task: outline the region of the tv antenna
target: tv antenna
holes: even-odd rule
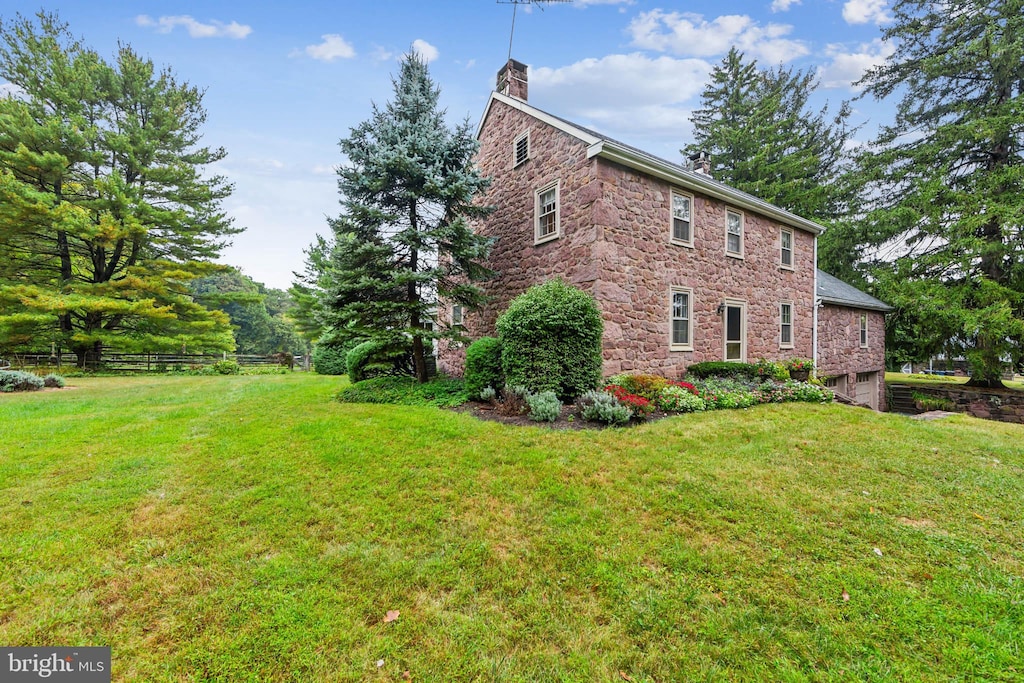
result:
[[[516,15],[517,9],[519,5],[534,5],[543,10],[545,4],[560,3],[569,3],[573,0],[495,0],[499,4],[513,4],[513,10],[512,24],[510,33],[509,50],[508,59],[511,59]]]

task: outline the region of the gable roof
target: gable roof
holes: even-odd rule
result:
[[[483,115],[477,128],[477,139],[495,101],[519,110],[580,140],[588,146],[587,158],[601,157],[661,179],[683,188],[716,198],[738,208],[742,208],[766,216],[786,225],[807,231],[818,236],[825,228],[815,222],[792,213],[747,193],[720,182],[705,174],[695,172],[680,165],[661,158],[541,110],[522,100],[492,91]]]
[[[819,269],[817,269],[817,297],[824,303],[844,306],[848,307],[886,312],[894,310],[891,306],[847,283]]]

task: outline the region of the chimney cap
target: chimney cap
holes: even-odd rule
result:
[[[710,159],[710,153],[706,150],[703,149],[693,154],[689,155],[688,159],[692,161],[702,161]]]
[[[497,73],[498,76],[500,76],[506,72],[510,67],[518,71],[527,71],[527,65],[520,62],[514,59],[510,58],[505,65],[502,66]]]

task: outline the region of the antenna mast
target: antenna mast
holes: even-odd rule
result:
[[[508,59],[511,59],[516,16],[518,5],[534,5],[543,10],[545,4],[560,3],[569,3],[573,0],[495,0],[499,4],[513,4],[513,9],[512,24],[510,34]]]

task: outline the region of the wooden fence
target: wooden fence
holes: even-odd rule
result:
[[[89,369],[122,372],[146,372],[187,369],[191,366],[202,365],[209,365],[222,360],[232,360],[245,367],[287,365],[287,359],[283,364],[279,357],[271,355],[241,354],[185,354],[127,353],[105,352],[99,362],[87,360],[86,365]],[[67,366],[73,367],[77,365],[77,355],[69,352],[60,352],[55,354],[41,353],[11,355],[6,359],[14,368],[35,367],[50,367],[58,369]],[[297,370],[307,366],[304,356],[294,356],[294,365]]]

